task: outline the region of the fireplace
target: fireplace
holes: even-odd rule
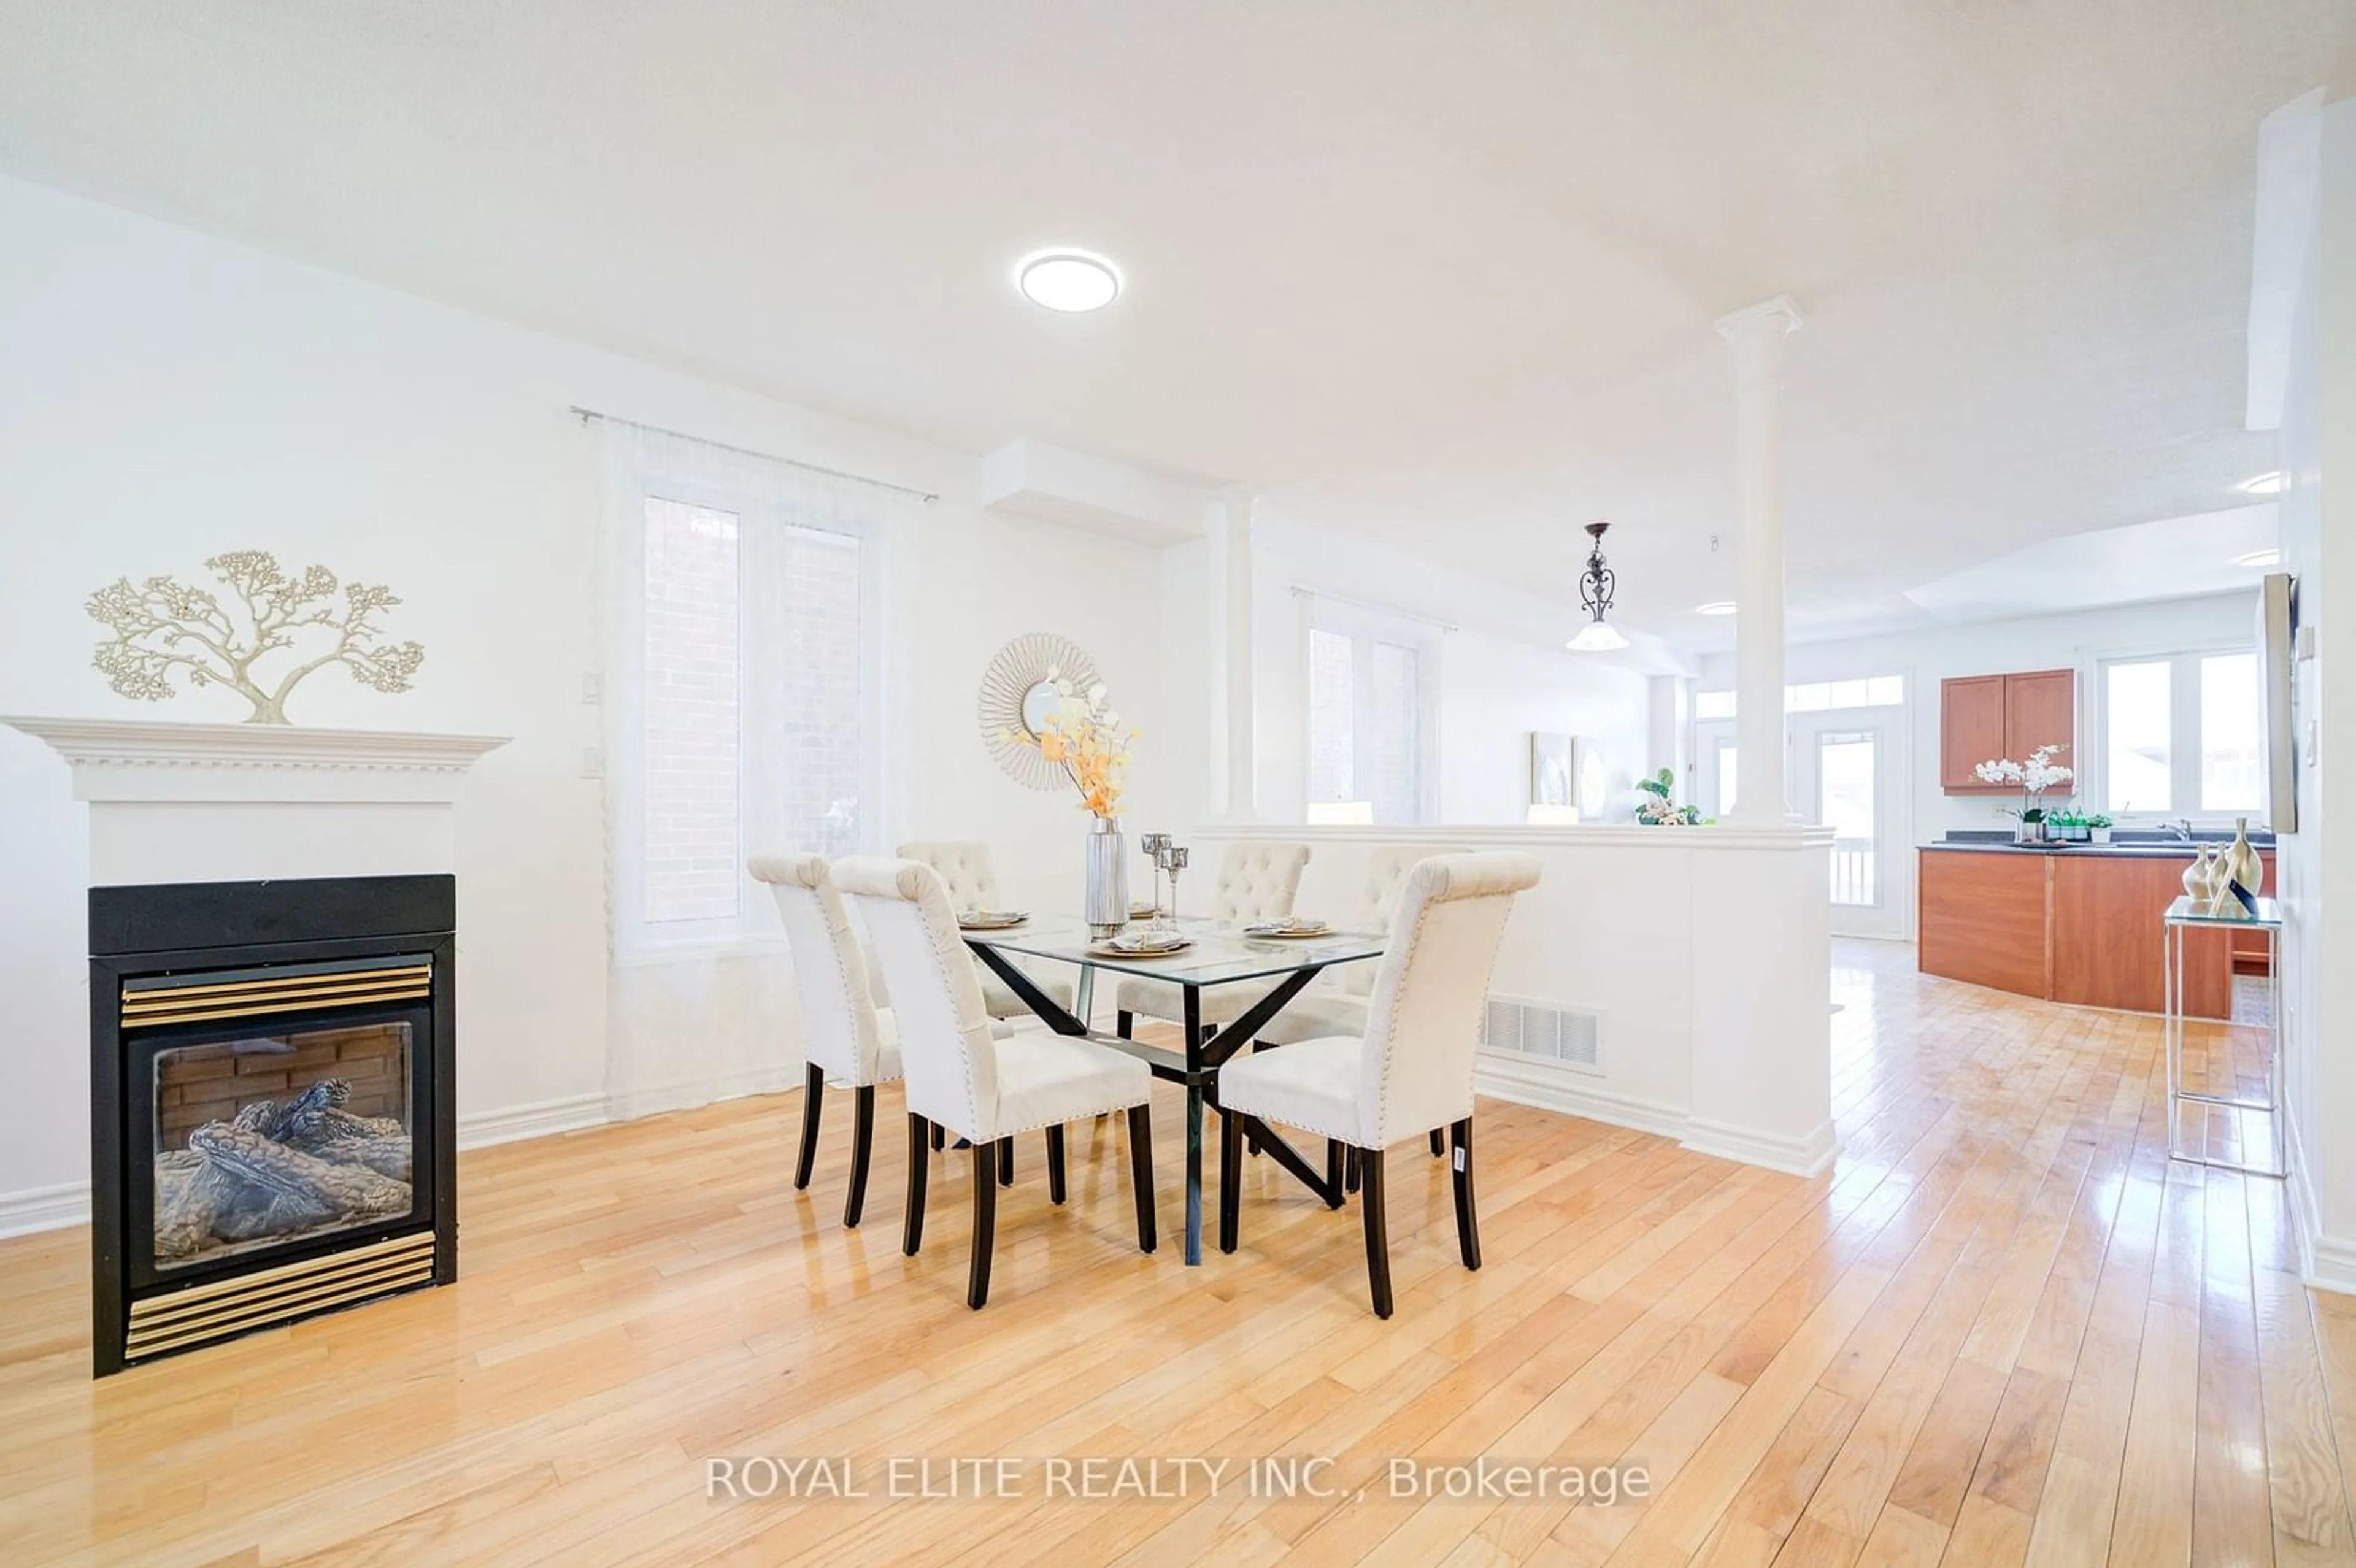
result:
[[[98,1374],[456,1277],[453,1079],[455,885],[448,875],[394,876],[97,887],[91,891],[95,1368]]]

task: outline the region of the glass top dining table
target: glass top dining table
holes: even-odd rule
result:
[[[1192,1266],[1201,1262],[1202,1128],[1206,1093],[1215,1097],[1218,1068],[1250,1042],[1315,976],[1330,966],[1378,959],[1387,947],[1385,936],[1335,932],[1311,937],[1253,937],[1235,926],[1206,919],[1181,919],[1174,923],[1193,945],[1167,955],[1119,955],[1107,951],[1082,920],[1040,915],[1002,930],[962,929],[960,934],[976,957],[1046,1024],[1063,1034],[1080,1035],[1142,1058],[1159,1077],[1185,1086],[1185,1262]],[[1174,1047],[1090,1030],[1095,974],[1098,969],[1168,982],[1180,992],[1180,1040]],[[1048,996],[1015,961],[1016,957],[1071,964],[1079,968],[1076,1009],[1067,1010]],[[1229,1023],[1212,1030],[1201,1022],[1202,995],[1211,987],[1250,983],[1256,999]],[[1261,1146],[1289,1170],[1322,1193],[1325,1188],[1293,1151],[1275,1139]],[[1223,1222],[1222,1246],[1231,1251],[1234,1243]]]
[[[968,945],[994,947],[1001,951],[1203,987],[1287,975],[1304,967],[1378,958],[1386,948],[1384,936],[1333,932],[1312,937],[1252,937],[1237,927],[1205,919],[1183,919],[1175,922],[1180,933],[1191,939],[1194,945],[1167,955],[1116,955],[1104,951],[1085,923],[1072,917],[1039,916],[1003,930],[962,929]]]

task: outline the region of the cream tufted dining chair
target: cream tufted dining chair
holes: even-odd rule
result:
[[[1368,1000],[1376,975],[1376,964],[1343,965],[1328,972],[1259,1031],[1258,1040],[1273,1045],[1335,1035],[1362,1034],[1367,1026]],[[1361,933],[1382,933],[1391,929],[1400,898],[1416,864],[1429,858],[1471,852],[1460,847],[1377,846],[1370,854],[1365,875],[1345,916],[1344,930]],[[1432,1132],[1430,1149],[1435,1157],[1445,1153],[1439,1131]]]
[[[846,909],[822,856],[755,857],[748,861],[749,873],[770,887],[787,930],[803,1018],[807,1071],[800,1142],[793,1186],[806,1190],[812,1174],[825,1086],[830,1079],[853,1088],[852,1165],[844,1216],[845,1227],[855,1227],[862,1218],[873,1137],[874,1085],[900,1078],[902,1069],[891,1013],[875,1006],[866,960],[851,928]]]
[[[1221,924],[1232,926],[1290,918],[1311,849],[1304,842],[1230,842],[1223,855],[1211,913]],[[1183,988],[1169,982],[1142,977],[1123,979],[1117,992],[1117,1032],[1127,1038],[1132,1031],[1135,1016],[1183,1023]],[[1202,987],[1199,1018],[1204,1026],[1225,1024],[1237,1019],[1266,994],[1267,986],[1241,983]]]
[[[882,987],[851,926],[846,906],[822,856],[751,857],[747,870],[770,888],[787,931],[804,1025],[806,1085],[794,1188],[807,1190],[813,1170],[825,1086],[830,1081],[853,1090],[852,1165],[844,1216],[845,1227],[857,1227],[862,1218],[873,1140],[874,1086],[903,1076],[894,1017]],[[992,1023],[993,1031],[1006,1032],[1011,1026]]]
[[[910,859],[850,859],[836,863],[833,875],[859,909],[894,1005],[905,1078],[910,1126],[910,1184],[904,1251],[913,1257],[921,1244],[930,1123],[971,1140],[974,1156],[974,1226],[968,1301],[975,1310],[986,1304],[993,1244],[1000,1141],[1035,1127],[1047,1133],[1051,1199],[1064,1201],[1063,1128],[1066,1122],[1127,1110],[1139,1244],[1148,1253],[1156,1248],[1150,1124],[1151,1072],[1142,1059],[1034,1025],[994,1037],[977,976],[958,933],[950,897],[937,872]]]
[[[1433,857],[1416,863],[1402,890],[1386,952],[1369,987],[1367,1025],[1363,1033],[1306,1040],[1231,1061],[1218,1075],[1223,1168],[1235,1169],[1245,1127],[1275,1122],[1324,1136],[1356,1152],[1373,1310],[1386,1319],[1393,1310],[1384,1197],[1384,1151],[1393,1144],[1447,1126],[1451,1133],[1455,1207],[1462,1258],[1468,1270],[1481,1266],[1471,1161],[1474,1062],[1492,972],[1515,895],[1538,882],[1540,867],[1533,858],[1509,852]],[[1222,1182],[1221,1244],[1231,1248],[1239,1216],[1240,1182]]]
[[[990,845],[978,841],[918,841],[900,844],[896,852],[900,859],[923,863],[936,871],[943,880],[952,912],[1001,907]],[[994,1018],[1027,1021],[1035,1016],[1010,987],[974,961],[988,1012]],[[1068,1011],[1075,1005],[1076,985],[1070,977],[1056,976],[1041,976],[1025,965],[1025,972],[1049,998]]]

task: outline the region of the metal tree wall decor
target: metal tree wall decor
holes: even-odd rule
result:
[[[241,549],[209,558],[204,565],[232,590],[239,606],[233,613],[213,592],[158,575],[135,585],[126,577],[98,590],[86,603],[87,613],[114,634],[98,645],[92,663],[117,694],[138,700],[167,700],[177,695],[168,675],[177,667],[191,687],[221,686],[235,691],[252,705],[251,723],[286,724],[285,699],[298,683],[328,665],[341,664],[361,683],[381,692],[405,692],[424,655],[419,643],[380,643],[377,613],[402,603],[389,588],[355,582],[339,585],[335,573],[315,564],[290,579],[269,552]]]

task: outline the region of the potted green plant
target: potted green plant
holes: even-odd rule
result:
[[[1697,806],[1675,805],[1673,799],[1676,776],[1670,768],[1663,767],[1653,776],[1637,780],[1637,786],[1648,796],[1637,805],[1636,819],[1639,823],[1655,826],[1692,826],[1704,824]]]
[[[2086,820],[2093,842],[2096,844],[2111,844],[2114,821],[2109,816],[2098,813],[2089,816]]]

